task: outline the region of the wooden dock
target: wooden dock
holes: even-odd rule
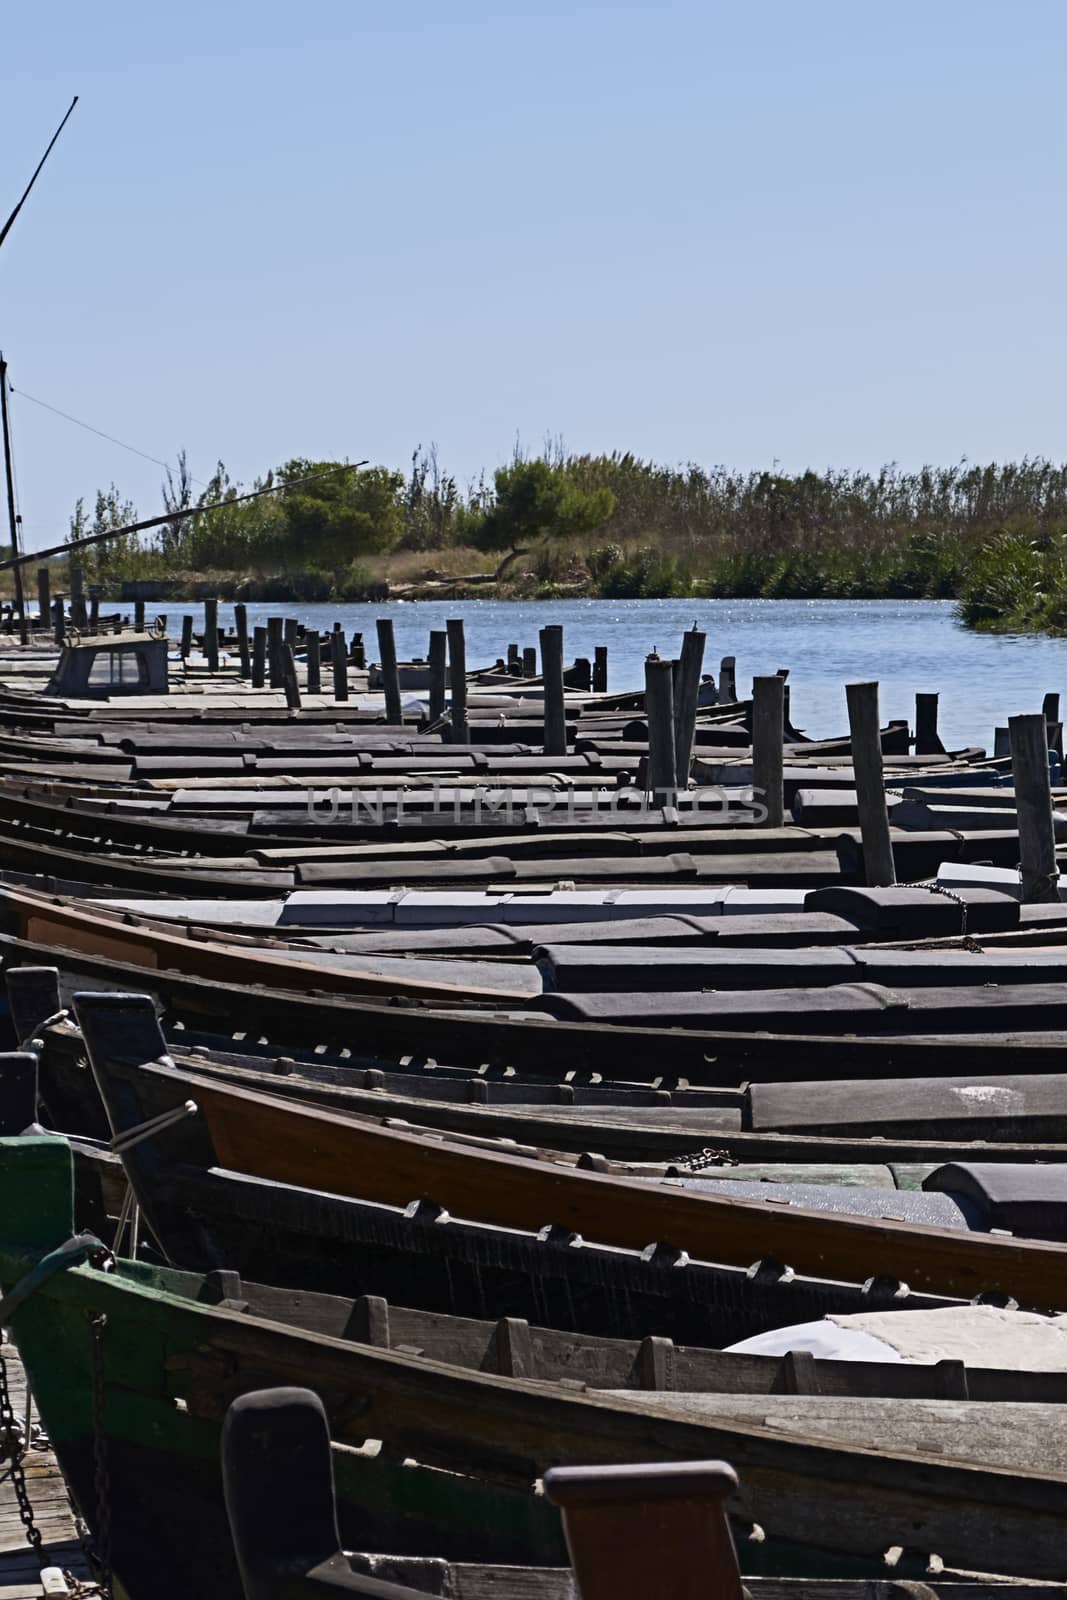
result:
[[[93,1575],[79,1541],[65,1482],[53,1451],[46,1445],[31,1449],[23,1464],[37,1527],[43,1536],[43,1565],[63,1569],[81,1583],[91,1583]],[[39,1562],[25,1537],[10,1471],[10,1462],[0,1463],[0,1600],[39,1600],[44,1593]],[[24,1369],[13,1341],[7,1340],[3,1346],[12,1403],[16,1417],[25,1415],[27,1387]],[[77,1591],[68,1584],[69,1594]]]

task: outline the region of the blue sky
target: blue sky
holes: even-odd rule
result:
[[[414,446],[431,442],[464,480],[553,434],[575,450],[629,449],[661,460],[797,468],[1064,455],[1066,6],[957,0],[600,3],[365,0],[162,5],[56,0],[46,8],[2,0],[5,129],[0,144],[0,213],[8,213],[73,92],[81,103],[0,256],[0,342],[11,368],[20,502],[30,547],[63,535],[74,499],[113,479],[149,515],[159,507],[159,469],[32,406],[20,389],[164,459],[184,445],[201,480],[219,457],[243,480],[292,455],[367,457],[403,467]]]

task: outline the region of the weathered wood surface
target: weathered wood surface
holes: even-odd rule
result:
[[[69,1570],[80,1580],[89,1581],[93,1574],[79,1541],[66,1486],[52,1449],[39,1441],[30,1449],[23,1462],[37,1526],[43,1537],[42,1557],[44,1565]],[[40,1564],[26,1540],[11,1479],[6,1468],[0,1475],[0,1600],[41,1600]],[[14,1412],[18,1418],[25,1418],[27,1393],[25,1373],[15,1344],[5,1339],[2,1350]],[[39,1418],[33,1417],[39,1429]]]
[[[803,1394],[802,1408],[818,1397],[831,1403],[825,1414],[855,1427],[853,1402],[867,1398],[961,1401],[954,1412],[934,1413],[934,1423],[961,1421],[966,1438],[973,1438],[967,1404],[981,1403],[978,1438],[983,1442],[1001,1416],[1006,1440],[1023,1404],[1042,1404],[1045,1425],[1054,1427],[1055,1408],[1067,1405],[1067,1371],[1000,1370],[968,1364],[964,1376],[961,1361],[924,1362],[806,1359],[805,1355],[766,1356],[715,1350],[648,1335],[640,1340],[597,1337],[536,1326],[519,1317],[503,1317],[494,1322],[397,1305],[380,1296],[341,1297],[249,1283],[230,1271],[208,1273],[205,1297],[239,1311],[311,1332],[488,1373],[609,1390],[670,1393],[707,1410],[722,1400],[727,1415],[733,1401],[744,1399],[736,1414],[759,1414],[760,1398],[792,1428],[792,1397]],[[927,1414],[915,1408],[912,1418],[920,1423]]]
[[[5,967],[14,963],[59,964],[68,991],[86,984],[154,994],[174,1017],[218,1033],[220,1025],[234,1037],[244,1036],[235,1019],[245,1018],[252,995],[257,1023],[278,1045],[306,1046],[309,1040],[345,1049],[355,1033],[368,1048],[400,1058],[422,1053],[461,1065],[514,1067],[555,1079],[568,1070],[597,1070],[607,1081],[632,1078],[634,1060],[652,1059],[663,1072],[685,1072],[692,1083],[736,1086],[744,1076],[789,1081],[824,1076],[836,1066],[852,1075],[862,1070],[874,1078],[940,1076],[972,1071],[981,1056],[1004,1071],[1022,1064],[1059,1072],[1067,1044],[1067,1032],[1039,1029],[873,1036],[785,1033],[774,1036],[723,1029],[671,1030],[617,1027],[608,1031],[593,1024],[509,1019],[498,1012],[424,1010],[361,1000],[240,986],[137,965],[121,958],[63,949],[0,932],[0,959]]]
[[[706,1258],[745,1264],[769,1255],[783,1256],[800,1270],[856,1280],[884,1272],[935,1292],[966,1295],[998,1289],[1034,1309],[1067,1308],[1067,1250],[1057,1245],[946,1231],[917,1224],[889,1223],[716,1197],[667,1184],[651,1185],[452,1145],[362,1123],[178,1071],[172,1066],[150,1065],[145,1073],[176,1076],[205,1115],[220,1164],[260,1177],[390,1203],[406,1204],[416,1195],[466,1216],[517,1228],[541,1228],[546,1218],[605,1244],[641,1248],[651,1236]],[[100,999],[81,1007],[80,1019],[92,1049],[101,1037],[93,1019],[105,1016]]]

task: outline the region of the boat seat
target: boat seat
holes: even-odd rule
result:
[[[939,1167],[923,1181],[923,1190],[929,1194],[940,1193],[978,1210],[986,1228],[1004,1229],[1019,1235],[1067,1243],[1067,1164],[1027,1165],[1011,1163],[952,1162]]]

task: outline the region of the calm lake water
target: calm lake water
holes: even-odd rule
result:
[[[678,654],[682,632],[696,621],[708,636],[706,661],[716,676],[722,655],[736,656],[738,692],[747,695],[752,676],[789,668],[792,722],[813,736],[831,736],[847,730],[845,682],[874,679],[880,682],[882,719],[914,716],[915,692],[940,692],[940,731],[947,744],[992,746],[993,728],[1017,712],[1039,710],[1046,690],[1067,692],[1067,681],[1060,676],[1067,662],[1067,640],[1030,636],[977,635],[958,624],[951,601],[689,600],[604,601],[592,599],[542,602],[464,601],[308,605],[272,603],[248,605],[249,627],[273,615],[296,615],[325,629],[340,619],[348,633],[361,629],[367,642],[368,660],[376,659],[375,620],[382,615],[393,618],[400,659],[426,655],[428,632],[454,615],[465,618],[468,665],[491,664],[511,643],[535,645],[539,628],[551,622],[564,625],[565,658],[593,655],[594,645],[608,646],[610,686],[615,691],[643,684],[643,659],[654,648],[664,655]],[[176,634],[182,613],[192,612],[199,628],[203,606],[172,602],[167,607],[171,631]],[[232,626],[233,606],[220,605],[220,623]]]

